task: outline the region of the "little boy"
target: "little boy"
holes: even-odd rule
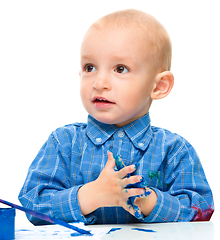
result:
[[[157,20],[148,14],[137,10],[124,10],[107,15],[95,22],[88,30],[83,40],[81,50],[81,69],[80,73],[81,83],[80,91],[83,104],[89,114],[87,124],[79,123],[67,125],[54,131],[41,149],[31,165],[24,185],[19,195],[19,200],[24,206],[49,215],[67,222],[82,221],[87,224],[94,224],[148,222],[199,221],[210,219],[214,210],[213,197],[198,156],[192,146],[180,136],[163,129],[151,126],[150,122],[149,111],[152,101],[166,97],[173,87],[174,77],[170,71],[171,59],[171,42],[165,29]],[[113,155],[120,155],[125,167],[120,170],[115,169],[115,160]],[[46,223],[28,214],[29,219],[35,226]],[[139,183],[144,179],[148,186],[127,188]],[[136,209],[143,218],[137,218],[135,213]],[[134,198],[133,205],[128,200]]]

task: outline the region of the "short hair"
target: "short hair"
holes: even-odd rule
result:
[[[154,61],[153,62],[154,66],[160,71],[169,71],[171,67],[172,50],[172,46],[170,38],[166,30],[162,24],[155,18],[149,14],[145,12],[138,10],[132,9],[123,10],[114,12],[104,16],[95,22],[90,28],[94,27],[97,28],[104,28],[108,27],[113,28],[116,26],[120,28],[132,28],[143,35],[146,42],[147,46]]]

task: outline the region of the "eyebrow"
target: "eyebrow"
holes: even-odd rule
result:
[[[120,61],[124,62],[123,61],[127,62],[127,61],[131,62],[131,63],[136,65],[137,64],[133,59],[132,57],[126,56],[112,55],[111,58],[113,60],[121,62]],[[82,54],[81,59],[85,60],[86,59],[91,60],[89,59],[94,59],[95,57],[95,55],[93,54],[89,54],[87,55],[83,55]]]
[[[89,54],[91,55],[83,55],[82,54],[81,59],[90,59],[94,58],[94,54]]]
[[[125,61],[130,61],[134,62],[132,58],[128,56],[120,56],[114,55],[113,54],[112,59],[115,59],[121,61],[127,60]]]

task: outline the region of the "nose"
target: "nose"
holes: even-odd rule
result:
[[[100,71],[97,75],[95,81],[93,85],[93,89],[94,88],[97,90],[104,90],[102,89],[110,90],[111,88],[110,78],[109,74],[103,71],[102,72]]]

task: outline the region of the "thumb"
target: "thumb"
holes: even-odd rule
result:
[[[110,169],[113,169],[115,166],[115,160],[113,156],[113,153],[109,151],[107,151],[108,159],[107,164],[106,162],[106,167]]]

